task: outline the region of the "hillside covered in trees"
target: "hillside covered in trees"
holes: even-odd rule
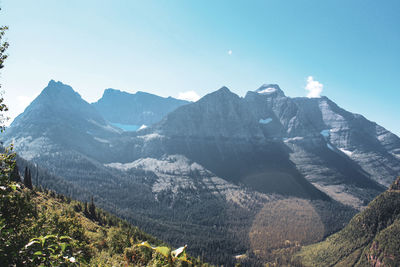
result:
[[[26,167],[24,183],[21,183],[21,178],[15,166],[14,154],[7,150],[1,154],[0,191],[0,266],[7,266],[164,266],[208,266],[201,263],[199,259],[191,258],[186,255],[186,246],[174,250],[167,245],[126,222],[95,207],[93,200],[89,203],[82,203],[48,190],[32,187],[28,168]]]
[[[355,216],[345,228],[339,232],[331,236],[322,242],[302,248],[296,257],[297,261],[301,261],[305,266],[400,266],[400,177],[398,177],[388,190],[377,197],[371,202],[365,210]]]

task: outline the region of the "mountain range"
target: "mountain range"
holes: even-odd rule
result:
[[[400,172],[400,138],[377,124],[341,108],[328,98],[289,98],[277,85],[267,84],[241,98],[225,87],[205,96],[193,104],[171,98],[164,98],[141,92],[134,94],[107,89],[100,100],[92,104],[87,103],[71,87],[60,82],[51,81],[40,95],[15,119],[2,138],[6,143],[13,143],[20,156],[37,164],[94,196],[99,205],[174,245],[191,242],[192,255],[202,255],[209,261],[216,263],[235,262],[234,256],[245,253],[255,259],[269,258],[267,253],[279,248],[287,240],[293,243],[311,244],[342,228],[358,210],[362,209],[376,196],[385,190]],[[137,130],[125,131],[120,125],[147,125]],[[73,197],[86,201],[90,196],[76,193]],[[266,237],[275,242],[266,242]]]

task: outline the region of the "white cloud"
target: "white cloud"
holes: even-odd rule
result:
[[[305,86],[305,90],[309,91],[307,95],[307,97],[312,98],[318,98],[320,97],[323,90],[323,84],[315,80],[314,79],[312,76],[308,76],[307,81],[307,85]]]
[[[188,91],[184,92],[181,92],[179,93],[177,98],[183,100],[191,101],[194,102],[200,99],[200,96],[194,91]]]
[[[228,50],[227,54],[228,52],[228,55],[232,55],[232,50]]]

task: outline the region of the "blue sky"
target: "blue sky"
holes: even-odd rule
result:
[[[9,51],[10,56],[1,74],[1,81],[12,118],[23,110],[26,106],[47,84],[50,79],[59,80],[70,85],[91,103],[100,98],[105,88],[114,88],[130,92],[141,90],[164,96],[178,96],[185,92],[194,91],[197,95],[202,96],[225,85],[242,97],[248,90],[255,90],[264,83],[278,83],[288,96],[306,96],[309,92],[305,90],[309,76],[313,77],[314,85],[323,86],[322,93],[347,110],[358,113],[400,135],[399,111],[400,41],[400,1],[343,0],[253,1],[114,1],[40,0],[36,1],[1,0],[0,24],[11,27],[6,36],[11,45]]]

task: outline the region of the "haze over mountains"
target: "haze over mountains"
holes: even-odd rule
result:
[[[343,227],[353,214],[386,188],[400,172],[400,138],[360,115],[345,111],[328,98],[290,98],[276,85],[265,85],[241,98],[224,87],[192,103],[171,98],[164,98],[141,92],[134,95],[108,88],[98,102],[89,105],[70,87],[59,82],[51,82],[23,113],[16,118],[3,137],[6,143],[13,142],[16,150],[21,156],[38,164],[55,174],[93,194],[102,206],[173,244],[193,242],[192,251],[214,262],[224,263],[235,254],[250,252],[262,258],[263,236],[282,230],[280,239],[300,242],[305,244],[321,240],[325,236]],[[278,228],[280,215],[289,210],[307,210],[308,219],[314,218],[315,228],[307,228],[305,220],[301,236]],[[136,131],[124,131],[115,124],[149,126]],[[299,221],[303,215],[291,213],[288,220]],[[221,258],[213,258],[213,249],[219,248]],[[76,195],[82,200],[89,196]]]

